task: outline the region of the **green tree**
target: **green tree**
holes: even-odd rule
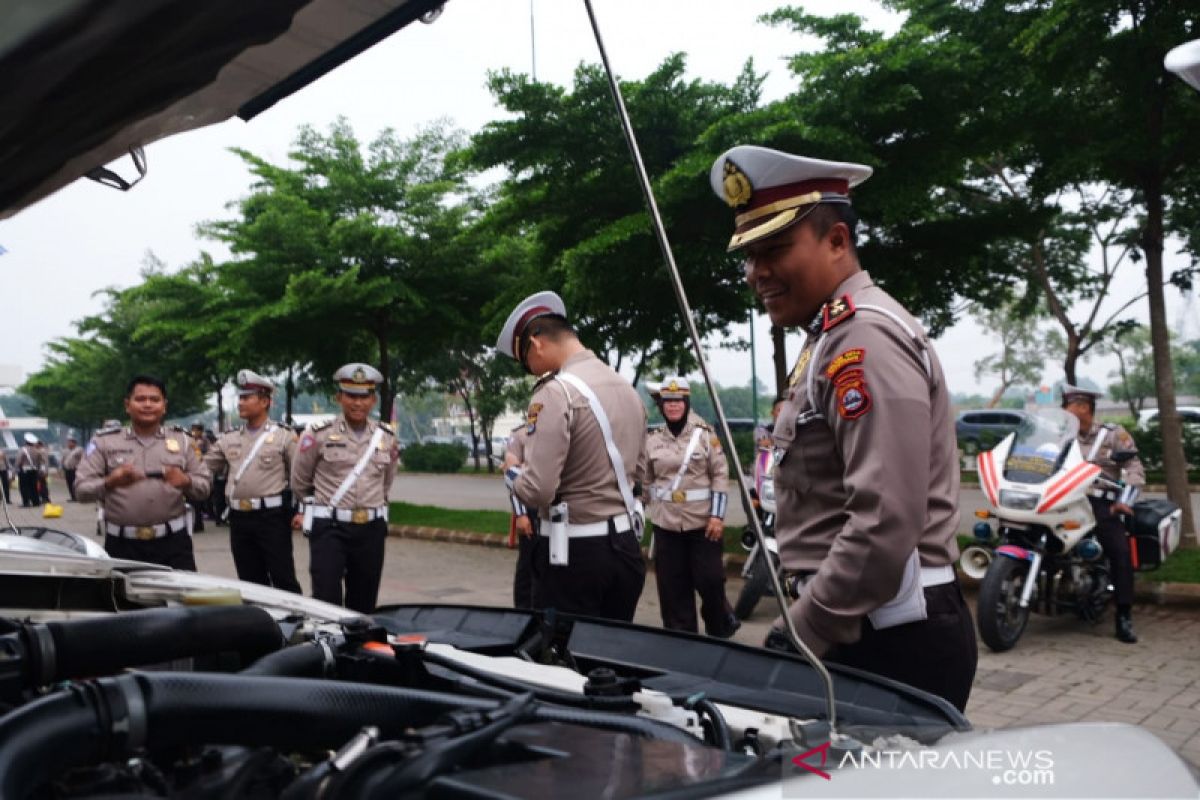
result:
[[[308,127],[302,128],[289,155],[293,164],[281,167],[245,151],[238,151],[257,179],[250,196],[239,204],[240,217],[206,224],[201,230],[227,243],[241,260],[229,266],[227,282],[252,309],[238,337],[261,348],[262,357],[280,369],[299,367],[305,388],[332,388],[331,374],[343,363],[354,360],[372,361],[382,374],[380,417],[390,420],[396,385],[428,351],[437,351],[487,299],[488,283],[475,280],[477,260],[465,231],[480,209],[469,183],[466,163],[454,154],[466,140],[445,122],[433,124],[405,141],[387,129],[364,149],[345,120],[338,120],[324,135]]]
[[[1046,340],[1039,328],[1039,318],[1035,315],[1022,316],[1014,303],[995,307],[975,306],[974,315],[983,329],[999,340],[1001,351],[974,361],[975,378],[979,380],[985,375],[995,375],[999,380],[999,385],[985,407],[992,408],[997,407],[1009,389],[1020,384],[1035,385],[1040,381],[1047,356]]]
[[[472,139],[471,161],[479,169],[502,167],[508,171],[485,222],[495,233],[521,239],[527,248],[516,262],[522,273],[489,306],[495,330],[516,301],[533,287],[559,290],[585,343],[616,366],[632,362],[636,384],[650,364],[685,371],[693,365],[649,218],[643,204],[601,68],[584,64],[577,69],[571,91],[507,72],[491,75],[490,88],[508,118],[489,123]],[[642,81],[622,81],[625,98],[690,297],[702,334],[725,330],[730,322],[744,320],[748,301],[740,270],[724,252],[730,227],[728,215],[708,189],[707,175],[714,153],[702,142],[706,131],[726,117],[741,115],[757,106],[761,81],[748,66],[732,87],[685,79],[685,57],[675,54]]]

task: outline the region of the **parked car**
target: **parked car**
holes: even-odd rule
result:
[[[1184,424],[1200,426],[1200,406],[1178,406],[1177,410]],[[1137,427],[1142,430],[1148,429],[1151,425],[1156,423],[1158,419],[1159,410],[1156,408],[1152,409],[1145,409],[1139,412]]]
[[[1030,416],[1026,411],[1010,409],[964,410],[957,415],[955,426],[958,443],[965,453],[972,454],[992,447],[1027,420]]]

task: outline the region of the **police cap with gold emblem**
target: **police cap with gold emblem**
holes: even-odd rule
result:
[[[245,396],[257,394],[272,395],[274,390],[273,382],[261,375],[249,369],[243,369],[238,371],[236,378],[238,396]]]
[[[566,320],[565,305],[560,297],[553,291],[542,291],[525,298],[509,315],[497,340],[496,349],[508,357],[519,360],[518,343],[523,332],[532,321],[543,316],[556,316]]]
[[[338,391],[350,395],[369,395],[374,393],[378,384],[382,383],[383,377],[379,371],[370,365],[356,362],[347,364],[338,369],[333,376],[338,386]]]
[[[682,377],[678,376],[666,376],[656,387],[655,395],[663,400],[680,400],[690,398],[690,387],[688,381]]]
[[[710,171],[710,181],[713,191],[735,211],[735,230],[727,249],[733,251],[783,230],[799,221],[819,203],[850,204],[849,191],[870,177],[874,170],[864,165],[807,158],[763,147],[744,145],[732,148],[717,158]]]

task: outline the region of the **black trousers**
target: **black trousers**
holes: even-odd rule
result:
[[[223,476],[218,478],[213,478],[212,491],[210,495],[210,499],[214,520],[218,525],[222,524],[227,504],[226,499],[226,492],[227,478]],[[285,497],[285,506],[290,506],[291,502],[287,502],[288,498]]]
[[[826,656],[825,660],[876,673],[944,698],[961,711],[965,710],[976,670],[978,654],[973,621],[956,581],[925,589],[928,619],[877,631],[867,618],[863,618],[861,639],[853,644],[835,646]]]
[[[196,567],[191,536],[184,529],[156,539],[142,540],[106,535],[104,547],[107,553],[113,558],[134,560],[168,566],[179,570],[196,571]]]
[[[279,508],[248,511],[231,510],[229,518],[231,551],[239,579],[301,594],[301,588],[296,576],[293,557],[292,509],[286,505]]]
[[[74,487],[76,475],[76,470],[72,469],[66,469],[64,472],[64,476],[71,501],[76,501],[76,496]]]
[[[637,536],[631,531],[616,533],[610,520],[608,535],[570,539],[568,565],[552,566],[549,562],[549,539],[545,535],[536,537],[533,556],[534,608],[553,609],[567,613],[626,621],[632,621],[645,581],[646,567]]]
[[[38,482],[38,473],[34,470],[23,470],[18,473],[18,486],[21,497],[23,507],[36,506],[41,503]]]
[[[722,561],[723,542],[707,540],[704,528],[682,531],[667,530],[654,525],[654,562],[663,626],[668,629],[698,632],[695,595],[699,594],[701,602],[701,613],[707,633],[726,636],[730,625],[731,612],[725,594],[725,573]]]
[[[533,532],[532,536],[517,535],[517,559],[514,573],[513,590],[513,608],[526,609],[534,608],[534,580],[533,559],[537,541],[540,521],[536,518],[532,518]]]
[[[0,470],[0,485],[2,488],[4,499],[7,504],[11,504],[11,495],[10,472],[7,470]]]
[[[366,614],[375,610],[381,579],[388,523],[382,519],[363,524],[346,523],[328,519],[313,520],[313,529],[309,535],[310,557],[310,571],[314,598],[337,605],[343,605],[343,579],[345,584],[344,607]]]
[[[1095,534],[1109,561],[1110,571],[1115,593],[1115,600],[1118,606],[1131,606],[1133,602],[1134,573],[1131,561],[1130,548],[1127,531],[1122,518],[1111,511],[1111,501],[1088,497],[1096,519]]]

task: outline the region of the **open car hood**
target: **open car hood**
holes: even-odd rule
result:
[[[6,5],[0,12],[0,167],[0,218],[6,218],[85,174],[120,187],[122,180],[102,170],[103,165],[161,138],[237,117],[248,120],[423,15],[434,15],[445,0],[274,0],[264,3],[235,0],[44,0]]]

